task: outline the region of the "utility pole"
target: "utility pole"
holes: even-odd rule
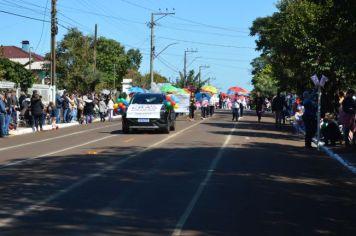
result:
[[[186,67],[187,61],[187,53],[195,53],[199,51],[195,50],[192,50],[186,49],[184,52],[184,67],[183,71],[184,75],[183,74],[184,79],[184,83],[186,87],[187,85],[187,71],[186,73],[187,65]]]
[[[31,62],[32,58],[31,51],[31,47],[29,47],[29,70],[31,73]]]
[[[114,83],[114,89],[116,89],[116,64],[113,64],[113,69]]]
[[[94,40],[94,46],[93,50],[94,49],[93,53],[94,65],[94,75],[96,71],[96,52],[97,36],[97,24],[95,24]]]
[[[198,86],[200,89],[201,85],[201,69],[204,68],[210,68],[210,66],[208,65],[202,65],[200,66],[199,67],[199,82]]]
[[[51,5],[52,6],[51,9],[51,76],[52,96],[52,101],[55,101],[55,94],[56,74],[56,53],[55,48],[56,40],[56,36],[58,32],[57,22],[56,13],[57,13],[56,8],[56,0],[52,0]]]
[[[157,13],[151,13],[151,20],[149,24],[148,25],[151,29],[151,36],[150,55],[150,75],[151,87],[154,80],[154,63],[155,53],[154,34],[154,26],[155,26],[157,21],[168,15],[172,15],[176,13],[172,12],[159,12]],[[153,17],[158,15],[162,16],[156,20]]]

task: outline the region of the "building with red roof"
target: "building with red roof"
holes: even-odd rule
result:
[[[16,46],[0,46],[0,57],[3,57],[20,64],[25,65],[24,68],[25,68],[32,71],[40,81],[41,81],[46,78],[46,75],[48,70],[46,64],[49,65],[47,64],[51,63],[42,56],[37,54],[30,51],[31,48],[29,46],[29,41],[22,41],[22,48],[20,48]]]

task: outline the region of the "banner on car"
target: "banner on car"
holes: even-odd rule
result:
[[[127,118],[148,118],[159,119],[160,117],[160,111],[162,107],[162,104],[132,104],[128,107],[127,114]]]

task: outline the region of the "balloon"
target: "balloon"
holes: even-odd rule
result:
[[[125,106],[128,106],[129,102],[128,104],[128,101],[124,100],[126,101],[123,102]]]
[[[126,106],[124,104],[122,107],[123,110],[126,110]]]
[[[117,101],[117,103],[120,103],[120,98],[118,98]]]
[[[172,106],[171,102],[168,101],[166,104],[166,106],[170,108]]]
[[[177,103],[174,107],[174,109],[178,109],[179,107],[179,105]]]
[[[171,103],[173,107],[176,105],[176,102],[172,101]]]
[[[171,101],[171,97],[167,95],[166,98],[167,101]]]
[[[114,109],[117,109],[118,108],[118,104],[114,104]]]

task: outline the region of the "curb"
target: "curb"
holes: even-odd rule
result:
[[[21,128],[14,131],[10,131],[10,135],[15,136],[27,134],[34,133],[34,132],[31,127],[29,128]],[[75,126],[80,125],[77,121],[76,122],[70,123],[62,123],[58,124],[59,129],[71,127]],[[50,125],[44,125],[43,128],[44,131],[52,130],[52,126]],[[116,120],[121,118],[121,115],[116,115],[118,116],[114,116],[113,119]],[[93,123],[100,122],[100,118],[95,118],[97,119],[93,120]]]
[[[327,147],[322,144],[318,146],[320,147],[319,148],[330,157],[335,160],[337,161],[345,167],[354,174],[356,174],[356,167],[351,164],[345,159],[338,154],[333,152],[330,148]],[[303,129],[299,128],[297,129],[304,134],[305,134],[305,131]],[[317,148],[317,141],[314,137],[313,142],[316,146]]]

